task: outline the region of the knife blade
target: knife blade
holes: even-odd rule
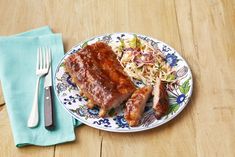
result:
[[[52,85],[52,69],[51,65],[52,59],[51,55],[51,51],[49,48],[49,55],[50,65],[48,73],[45,77],[44,84],[44,125],[46,129],[51,130],[54,128],[54,118],[53,109],[54,111],[53,103],[53,99],[52,94],[53,90]]]

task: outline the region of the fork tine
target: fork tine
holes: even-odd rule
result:
[[[44,68],[48,68],[48,64],[49,66],[48,61],[48,49],[49,48],[45,47],[45,61],[46,65],[45,63],[46,67]]]
[[[44,60],[43,58],[44,62],[44,68],[43,66],[44,69],[47,68],[48,64],[47,63],[47,49],[48,48],[44,47]]]
[[[40,52],[40,48],[38,48],[37,51],[37,57],[36,70],[39,69],[39,58]]]
[[[49,66],[49,49],[50,48],[46,47],[46,59],[45,57],[46,65],[47,65],[46,67],[48,70]]]
[[[48,64],[51,65],[50,63],[51,61],[51,50],[52,49],[48,48],[48,53],[49,51],[48,56]]]
[[[47,57],[48,60],[47,61],[49,66],[51,62],[51,50],[52,49],[48,48],[48,59]]]
[[[39,69],[42,69],[43,67],[43,63],[42,52],[42,48],[40,48],[39,51],[39,60],[40,64],[39,65]]]

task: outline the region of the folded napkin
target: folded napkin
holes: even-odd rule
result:
[[[27,128],[27,121],[31,111],[36,85],[36,74],[35,72],[36,68],[37,48],[44,46],[50,47],[52,52],[52,71],[55,72],[58,63],[64,54],[62,39],[61,34],[53,34],[49,27],[43,27],[38,29],[33,30],[24,33],[6,37],[0,37],[0,79],[2,83],[3,92],[11,125],[12,130],[15,143],[18,148],[27,145],[31,145],[48,146],[75,140],[74,126],[80,125],[80,122],[74,120],[63,108],[54,94],[55,129],[51,131],[46,130],[44,127],[44,106],[43,102],[44,98],[43,81],[41,81],[39,92],[39,112],[40,118],[39,125],[35,128]]]

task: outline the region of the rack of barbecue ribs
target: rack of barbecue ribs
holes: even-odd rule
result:
[[[124,116],[130,127],[131,126],[137,126],[139,123],[145,108],[147,100],[148,100],[151,95],[152,91],[152,86],[147,86],[140,88],[135,91],[132,95],[130,99],[128,100],[126,104],[126,108],[124,112]]]
[[[156,81],[156,82],[153,89],[153,96],[154,94],[153,101],[153,108],[155,112],[156,118],[159,119],[167,113],[169,107],[168,96],[165,85],[159,78]]]
[[[124,101],[128,99],[135,90],[136,89],[133,83],[124,71],[115,54],[112,50],[112,48],[105,43],[101,42],[97,42],[93,44],[86,46],[77,52],[69,56],[65,61],[65,71],[71,76],[72,80],[80,89],[83,95],[89,99],[87,106],[92,109],[96,105],[100,107],[99,117],[104,117],[109,110],[118,106]]]

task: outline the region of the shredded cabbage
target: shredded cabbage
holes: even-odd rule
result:
[[[110,43],[111,46],[116,54],[118,58],[118,59],[124,68],[124,71],[128,73],[129,76],[136,79],[141,81],[145,84],[153,84],[155,83],[157,78],[159,78],[163,81],[168,82],[173,82],[176,80],[176,76],[174,71],[170,66],[165,60],[165,56],[163,54],[159,49],[155,49],[145,41],[140,39],[135,35],[134,34],[132,39],[121,39],[120,42],[116,43]]]

